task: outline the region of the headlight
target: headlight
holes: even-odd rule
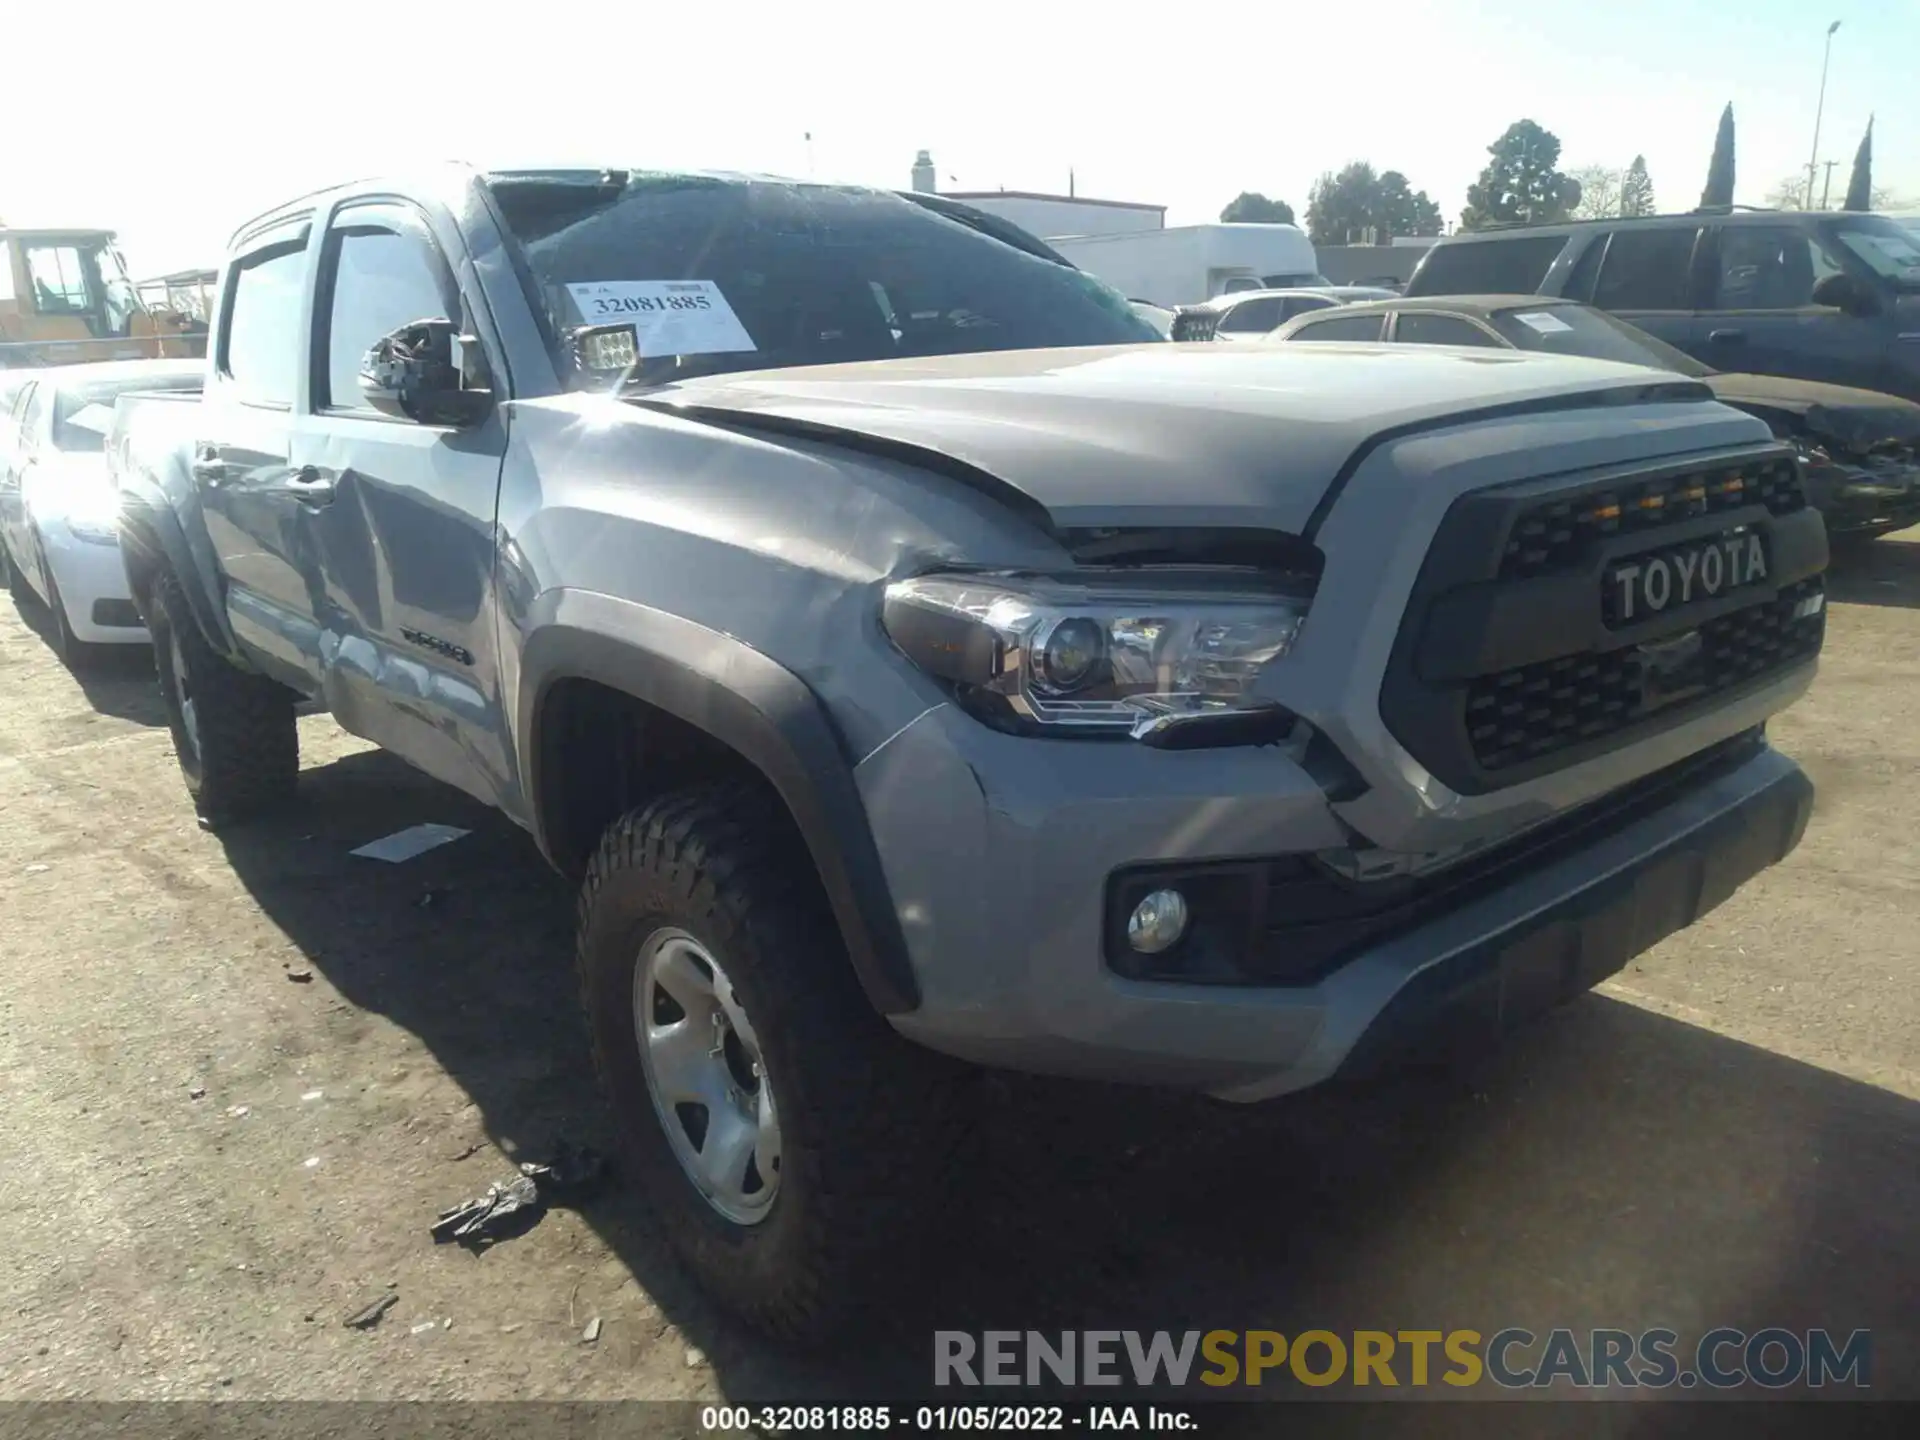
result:
[[[74,485],[61,499],[64,517],[70,531],[77,539],[96,544],[117,544],[120,497],[116,488],[106,483]]]
[[[1259,588],[1252,577],[1183,573],[1154,573],[1112,581],[1000,575],[932,575],[888,585],[882,621],[893,642],[922,669],[953,684],[960,701],[985,720],[1048,735],[1124,735],[1167,745],[1174,730],[1187,737],[1176,743],[1235,743],[1283,737],[1294,721],[1283,709],[1248,693],[1264,666],[1291,650],[1309,607],[1307,598]]]

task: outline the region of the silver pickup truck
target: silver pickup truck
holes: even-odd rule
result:
[[[1609,362],[1436,348],[1183,346],[1161,342],[1118,295],[1004,226],[930,198],[712,174],[450,171],[309,195],[242,227],[227,259],[201,401],[125,403],[116,442],[124,548],[188,787],[208,824],[235,824],[296,796],[296,703],[317,696],[343,726],[510,815],[580,887],[577,967],[598,1066],[642,1182],[691,1269],[731,1306],[775,1333],[818,1338],[900,1274],[946,1194],[979,1065],[1184,1087],[1246,1102],[1495,1036],[1595,984],[1790,851],[1808,819],[1812,787],[1763,730],[1811,682],[1823,636],[1826,538],[1788,451],[1694,380]]]

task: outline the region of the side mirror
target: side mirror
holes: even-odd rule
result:
[[[456,356],[456,346],[473,343],[448,320],[435,319],[413,322],[376,341],[362,360],[358,382],[364,399],[377,412],[423,424],[462,427],[480,422],[492,407],[492,396],[489,390],[468,388]]]
[[[1814,304],[1836,308],[1855,317],[1869,316],[1878,313],[1880,307],[1878,297],[1870,286],[1852,274],[1843,272],[1826,276],[1813,287],[1810,298]]]

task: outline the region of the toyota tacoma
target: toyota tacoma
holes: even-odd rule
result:
[[[1823,638],[1826,537],[1787,449],[1692,378],[1582,358],[1364,347],[1235,347],[1165,343],[1108,287],[956,201],[732,175],[458,169],[310,195],[245,225],[231,243],[199,401],[122,400],[115,439],[124,551],[188,789],[208,825],[234,824],[295,796],[301,703],[510,815],[579,886],[577,969],[597,1065],[644,1188],[690,1268],[731,1307],[777,1334],[820,1336],[901,1267],[959,1155],[978,1066],[1150,1083],[1248,1102],[1496,1037],[1515,1022],[1591,987],[1793,849],[1813,803],[1810,783],[1763,731],[1810,684]]]

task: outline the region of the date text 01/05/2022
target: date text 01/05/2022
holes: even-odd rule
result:
[[[1175,1407],[1123,1405],[950,1405],[909,1407],[881,1405],[849,1405],[706,1406],[700,1413],[701,1433],[854,1432],[912,1431],[917,1432],[992,1432],[1145,1431],[1194,1434],[1201,1428],[1192,1410]]]

